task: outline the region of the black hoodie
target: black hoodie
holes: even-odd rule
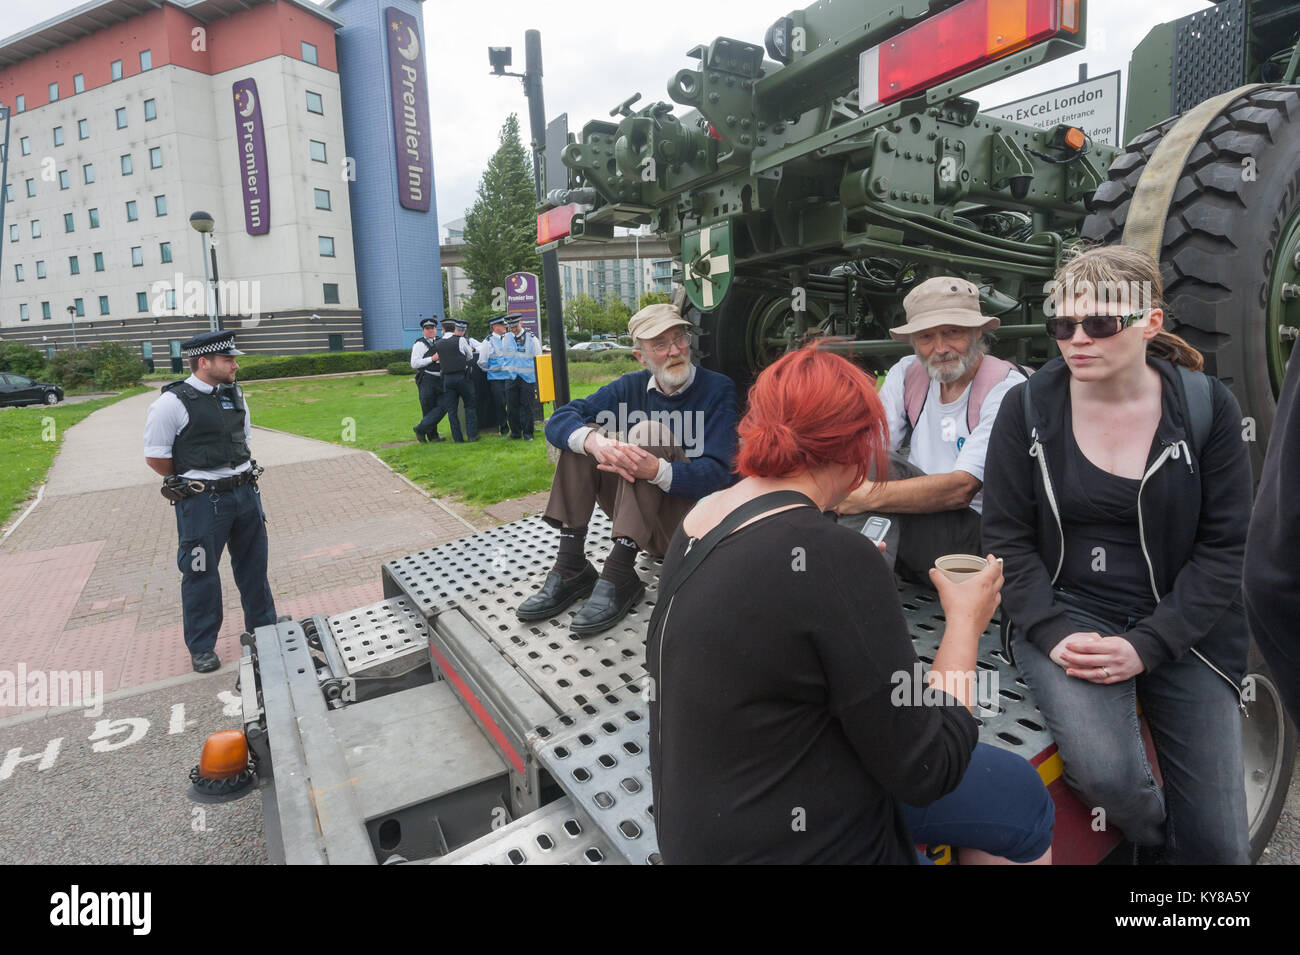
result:
[[[1248,638],[1239,598],[1245,543],[1251,508],[1251,472],[1238,401],[1220,381],[1211,378],[1212,426],[1203,448],[1195,448],[1182,382],[1174,365],[1148,355],[1148,363],[1160,373],[1163,390],[1162,411],[1139,496],[1140,530],[1158,608],[1123,635],[1134,647],[1148,672],[1192,650],[1238,688],[1247,666]],[[1069,399],[1070,371],[1059,356],[1005,396],[994,425],[986,460],[982,527],[984,550],[1004,559],[1003,608],[1018,629],[1045,654],[1078,628],[1052,590],[1061,562],[1061,529],[1052,498],[1060,487],[1067,438],[1062,410]],[[1022,389],[1029,387],[1034,421],[1026,427]]]

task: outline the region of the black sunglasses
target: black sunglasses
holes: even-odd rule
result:
[[[1096,339],[1112,337],[1144,317],[1150,309],[1126,316],[1104,315],[1090,315],[1077,320],[1056,317],[1047,319],[1045,323],[1047,334],[1052,338],[1059,341],[1067,341],[1073,337],[1075,326],[1082,325],[1085,333],[1089,338]]]

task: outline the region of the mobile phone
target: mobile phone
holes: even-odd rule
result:
[[[862,529],[861,533],[878,544],[882,541],[891,528],[891,520],[887,518],[879,516],[873,516],[867,520]]]

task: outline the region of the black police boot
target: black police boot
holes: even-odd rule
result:
[[[590,595],[599,575],[590,562],[586,562],[582,570],[574,576],[566,578],[553,570],[549,572],[543,585],[537,592],[521,603],[516,613],[521,621],[548,619],[560,613],[576,600]]]
[[[413,427],[413,431],[419,443],[427,443],[429,439],[428,435],[421,431],[420,431],[418,427]]]
[[[220,668],[220,661],[215,652],[211,651],[192,654],[192,664],[193,668],[196,672],[203,673],[213,672]]]
[[[646,587],[637,576],[632,582],[619,586],[609,580],[602,578],[597,581],[590,597],[585,604],[575,615],[570,625],[570,632],[582,636],[594,635],[605,631],[617,624],[644,595]]]

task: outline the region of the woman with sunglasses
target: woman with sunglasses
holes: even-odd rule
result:
[[[1249,643],[1238,593],[1251,503],[1251,474],[1238,403],[1222,382],[1200,375],[1201,355],[1165,330],[1160,269],[1145,252],[1106,246],[1080,253],[1057,272],[1048,329],[1062,353],[1005,398],[994,426],[986,462],[983,547],[1005,560],[1004,615],[1012,624],[1003,637],[1058,742],[1067,782],[1084,803],[1138,847],[1161,847],[1169,863],[1249,863],[1242,747],[1241,690]],[[1155,745],[1163,788],[1148,763],[1137,710],[1139,703]]]

